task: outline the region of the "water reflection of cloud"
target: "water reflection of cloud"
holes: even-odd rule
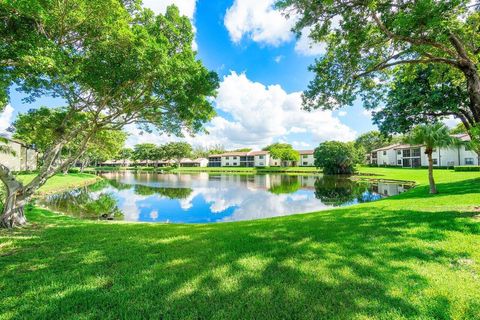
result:
[[[117,200],[118,206],[125,215],[125,220],[136,221],[140,220],[147,221],[196,222],[247,220],[279,216],[323,210],[333,206],[322,203],[315,195],[315,176],[303,176],[283,178],[279,175],[261,175],[249,176],[220,174],[211,176],[207,173],[193,174],[166,174],[144,173],[140,174],[130,173],[113,173],[107,175],[107,178],[132,185],[132,187],[118,190],[112,187],[108,187],[100,192],[114,191],[113,195]],[[150,195],[140,195],[135,193],[134,185],[144,185],[149,187],[168,188],[188,188],[193,190],[182,199],[173,199],[154,192]],[[283,185],[287,182],[286,188],[277,188],[274,193],[272,188]],[[369,196],[364,194],[364,199]]]

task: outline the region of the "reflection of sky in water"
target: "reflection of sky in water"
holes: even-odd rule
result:
[[[103,175],[111,183],[99,190],[89,192],[90,197],[95,200],[101,194],[108,193],[115,199],[117,206],[124,214],[124,220],[132,221],[185,223],[197,223],[248,220],[316,211],[332,208],[333,204],[323,204],[318,195],[321,191],[316,183],[317,179],[324,179],[317,176],[289,176],[277,174],[269,175],[211,175],[207,173],[189,174],[164,174],[146,173],[114,172]],[[383,196],[373,190],[383,192],[384,187],[377,185],[372,189],[368,184],[357,185],[352,180],[334,180],[335,187],[346,185],[342,190],[342,202],[334,205],[351,205],[362,202],[379,200]],[[402,189],[398,184],[388,188],[391,193],[400,193]],[[330,190],[322,183],[322,189]],[[356,193],[350,196],[347,192]]]

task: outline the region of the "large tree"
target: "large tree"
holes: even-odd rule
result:
[[[356,138],[355,143],[355,147],[359,148],[363,148],[366,153],[371,153],[372,150],[388,145],[391,141],[387,137],[378,131],[374,130],[362,134]]]
[[[134,150],[133,153],[132,158],[137,161],[142,160],[147,161],[147,167],[148,165],[148,161],[154,162],[155,160],[159,160],[157,157],[157,152],[158,146],[152,143],[142,143],[134,146]]]
[[[166,159],[175,159],[177,167],[178,166],[179,166],[182,158],[187,158],[191,156],[192,154],[192,149],[191,145],[185,142],[171,142],[164,145],[164,152]]]
[[[299,152],[293,149],[292,145],[285,143],[274,143],[262,149],[265,151],[269,151],[271,156],[276,159],[282,160],[281,161],[282,166],[288,162],[293,161],[291,162],[299,161],[300,157]]]
[[[0,164],[0,178],[7,190],[7,196],[0,220],[0,226],[11,227],[25,224],[24,205],[41,185],[58,172],[62,171],[82,156],[92,138],[101,130],[117,130],[128,124],[136,123],[144,130],[155,128],[160,132],[177,135],[187,132],[192,134],[201,130],[204,123],[214,115],[214,110],[208,97],[213,96],[218,85],[218,76],[204,67],[192,49],[193,33],[189,18],[180,16],[177,7],[169,7],[165,15],[155,16],[152,11],[140,7],[138,1],[101,0],[51,1],[30,0],[26,1],[1,1],[0,6],[0,85],[4,97],[13,82],[33,101],[42,94],[64,98],[66,106],[57,122],[54,142],[45,149],[37,176],[25,185],[15,177],[8,168]],[[63,150],[74,137],[79,142],[75,151],[67,157],[61,157]]]
[[[480,22],[479,3],[468,0],[444,0],[440,1],[426,0],[409,1],[397,0],[377,0],[355,1],[348,0],[326,1],[280,0],[276,3],[289,15],[297,17],[296,31],[311,30],[310,36],[316,43],[325,43],[326,51],[309,69],[316,74],[304,94],[304,106],[308,110],[319,108],[332,109],[351,104],[358,98],[362,99],[366,108],[375,109],[382,106],[392,81],[398,81],[407,77],[412,78],[418,75],[418,68],[430,67],[428,79],[436,88],[446,84],[449,88],[440,88],[437,92],[450,94],[458,87],[464,92],[455,93],[465,99],[459,104],[443,104],[425,111],[431,116],[453,114],[472,126],[480,122],[480,75],[477,67],[480,51]],[[413,110],[408,116],[416,116]],[[452,101],[450,97],[445,101]]]

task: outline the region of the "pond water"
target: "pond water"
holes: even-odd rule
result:
[[[200,173],[186,174],[167,174],[121,171],[102,174],[103,181],[90,186],[54,195],[38,200],[40,204],[50,209],[70,215],[90,219],[116,219],[130,221],[183,223],[204,223],[249,220],[317,211],[339,206],[344,206],[378,200],[384,197],[398,194],[408,190],[409,185],[390,183],[376,183],[353,181],[344,177],[313,175],[296,175],[274,174],[249,175]]]

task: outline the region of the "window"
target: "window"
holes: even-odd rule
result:
[[[304,166],[308,165],[308,162],[303,162],[303,164]]]
[[[383,151],[383,155],[386,155],[388,153],[385,151]]]
[[[432,159],[433,161],[433,165],[438,165],[438,159]]]
[[[420,157],[420,150],[418,147],[417,149],[413,149],[413,157]]]
[[[465,165],[474,165],[474,159],[472,158],[465,158]]]
[[[229,160],[230,157],[228,156],[227,155],[226,160]]]
[[[229,163],[227,161],[226,166],[229,166]]]
[[[262,162],[260,162],[259,165],[262,166],[265,164]]]
[[[410,157],[410,150],[409,149],[405,149],[404,151],[403,149],[403,157]]]
[[[397,155],[401,155],[402,154],[401,150],[397,150]]]
[[[265,156],[261,155],[260,154],[259,159],[264,159],[264,157]]]
[[[235,156],[234,155],[233,160],[237,160],[237,157]]]
[[[303,158],[306,159],[308,158],[308,155],[303,155]]]
[[[237,166],[237,163],[233,163],[233,166]]]
[[[402,160],[397,160],[397,164],[400,165],[402,164]]]
[[[465,151],[471,151],[471,147],[470,144],[465,144]]]

